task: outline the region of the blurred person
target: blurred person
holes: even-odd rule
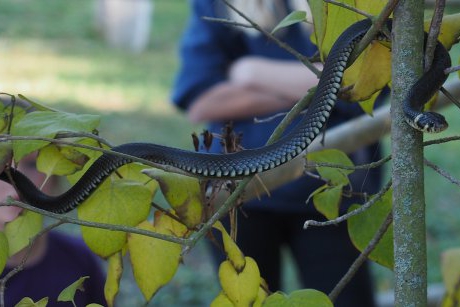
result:
[[[288,111],[313,86],[317,84],[317,77],[290,54],[254,30],[206,20],[202,17],[224,18],[246,23],[219,0],[193,0],[187,27],[182,38],[180,50],[181,64],[171,98],[175,104],[188,112],[188,118],[193,122],[207,122],[209,131],[218,134],[226,122],[233,121],[234,132],[242,134],[242,146],[247,149],[263,146],[282,118],[255,124],[253,118]],[[311,203],[306,204],[309,195],[325,182],[306,176],[270,192],[272,196],[265,196],[245,203],[238,215],[238,235],[237,242],[245,255],[253,257],[258,263],[262,277],[266,279],[271,291],[280,290],[281,251],[284,246],[290,250],[297,266],[302,287],[316,289],[327,293],[331,291],[359,254],[350,241],[345,222],[336,227],[313,227],[307,230],[301,229],[306,219],[325,220]],[[269,31],[293,9],[308,9],[304,0],[295,1],[281,0],[234,0],[233,4],[260,25]],[[367,265],[364,265],[336,300],[335,306],[374,306],[372,283]],[[304,55],[311,56],[318,50],[309,40],[310,30],[306,24],[295,24],[278,32],[277,37]],[[357,171],[350,176],[354,192],[376,193],[380,186],[380,170]],[[363,113],[357,104],[338,102],[326,126],[333,127]],[[349,157],[357,164],[367,163],[380,157],[378,144],[358,150]],[[350,204],[363,201],[363,197],[356,196],[351,198],[343,197],[341,212],[345,212]],[[223,152],[219,142],[214,142],[210,150],[217,153]],[[223,261],[223,254],[214,250],[215,261]]]
[[[5,293],[5,307],[15,306],[23,297],[31,297],[35,302],[45,297],[49,297],[48,306],[72,306],[72,302],[56,302],[60,292],[83,276],[90,276],[83,283],[84,291],[77,291],[75,295],[75,302],[77,306],[85,306],[91,303],[106,305],[104,294],[105,277],[97,259],[82,240],[56,231],[51,231],[37,238],[26,261],[24,269],[7,281]],[[18,166],[19,170],[27,176],[39,187],[44,181],[45,175],[37,171],[35,167],[35,155],[31,154],[20,161]],[[11,206],[0,206],[0,231],[4,230],[6,223],[13,221],[21,214],[22,208]],[[0,278],[4,278],[9,272],[19,265],[28,252],[28,246],[8,259],[5,269],[0,273]],[[19,200],[18,194],[12,186],[0,180],[0,201],[5,201],[9,196]],[[44,191],[48,193],[56,189],[56,180],[51,179],[46,183]]]

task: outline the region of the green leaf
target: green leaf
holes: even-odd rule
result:
[[[333,307],[333,304],[325,293],[312,289],[303,289],[294,291],[289,295],[287,295],[279,291],[267,297],[263,304],[264,307],[292,307],[296,306],[309,307]]]
[[[150,211],[150,203],[153,195],[151,189],[141,183],[126,179],[113,179],[109,176],[93,193],[85,202],[78,207],[78,218],[93,222],[105,223],[130,226],[138,225],[142,221],[146,219]],[[126,241],[126,232],[114,231],[88,227],[82,227],[82,232],[83,238],[92,251],[104,258],[109,256],[122,249]]]
[[[14,220],[6,224],[4,232],[8,240],[9,248],[9,257],[15,254],[24,248],[29,245],[31,239],[42,229],[42,225],[43,217],[39,214],[27,210],[23,210],[18,217]]]
[[[10,162],[12,157],[12,143],[8,141],[6,142],[0,142],[0,173],[3,172],[4,168],[5,168],[6,164]]]
[[[315,193],[313,196],[313,201],[315,208],[329,220],[337,218],[339,214],[339,209],[342,197],[342,187],[343,186],[339,185],[331,188],[322,189],[320,193]]]
[[[36,302],[35,302],[30,298],[28,297],[24,297],[21,301],[16,304],[15,307],[43,307],[47,306],[49,300],[48,297],[45,297],[40,300]]]
[[[8,251],[9,251],[8,241],[6,235],[2,232],[0,232],[0,275],[3,270],[5,266],[9,255]]]
[[[278,30],[282,28],[284,28],[297,23],[306,21],[307,13],[304,11],[293,11],[277,24],[271,33],[273,34]]]
[[[307,160],[313,162],[323,162],[353,167],[354,165],[353,163],[344,152],[336,149],[327,149],[324,150],[313,152],[307,154]],[[330,181],[332,185],[348,185],[349,183],[348,175],[352,173],[354,170],[349,170],[330,167],[316,167],[317,170],[321,177]]]
[[[25,115],[17,124],[12,127],[12,134],[16,136],[33,136],[53,138],[60,132],[91,132],[99,125],[100,117],[95,115],[66,113],[45,111],[37,111]],[[26,155],[47,145],[49,142],[41,141],[29,141],[15,141],[13,144],[13,148],[15,159],[17,162]]]
[[[115,298],[119,290],[119,286],[121,277],[123,270],[123,261],[121,252],[117,252],[108,258],[107,276],[104,289],[104,293],[108,306],[114,306]]]
[[[64,289],[59,295],[57,299],[57,300],[61,302],[74,301],[74,298],[77,290],[84,291],[84,289],[83,284],[85,280],[89,278],[89,276],[85,276],[80,278],[76,281]]]
[[[18,94],[18,97],[26,101],[34,108],[39,111],[45,111],[60,112],[59,110],[51,108],[34,101],[27,97],[21,94]]]
[[[181,246],[178,244],[158,239],[136,234],[128,234],[128,246],[135,279],[145,299],[149,302],[152,297],[159,289],[170,281],[177,271],[181,257]],[[169,230],[160,226],[156,227],[147,222],[143,222],[138,227],[142,229],[165,234],[171,234]]]
[[[351,240],[358,250],[362,251],[365,249],[392,209],[392,190],[390,189],[386,194],[371,207],[363,213],[354,216],[348,219],[348,230]],[[383,237],[369,256],[370,259],[392,270],[394,266],[393,251],[393,226],[390,225]],[[349,212],[359,208],[359,205],[354,205],[349,208]]]

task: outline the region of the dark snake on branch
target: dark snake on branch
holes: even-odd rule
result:
[[[150,143],[128,143],[112,148],[113,152],[126,154],[150,161],[156,164],[167,166],[196,177],[213,178],[241,178],[272,169],[291,160],[307,148],[324,127],[336,102],[344,72],[348,65],[350,55],[372,24],[368,18],[352,25],[342,33],[333,46],[324,65],[323,71],[311,104],[300,122],[286,135],[274,143],[260,148],[243,150],[235,153],[223,154],[202,153],[183,150]],[[85,200],[111,173],[121,166],[133,162],[130,158],[105,153],[94,162],[77,183],[66,192],[58,196],[49,196],[40,191],[24,174],[13,168],[9,168],[9,174],[5,171],[0,176],[0,180],[14,184],[22,200],[38,208],[57,213],[64,213],[72,210]],[[414,85],[404,103],[403,109],[406,115],[406,121],[415,128],[427,132],[438,132],[446,128],[447,124],[443,116],[433,112],[423,112],[423,106],[439,89],[447,78],[444,70],[451,66],[449,54],[442,44],[438,41],[431,67]],[[391,21],[387,21],[387,27],[391,29]],[[377,39],[386,39],[382,34]]]

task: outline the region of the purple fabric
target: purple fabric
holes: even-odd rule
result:
[[[73,306],[71,302],[57,302],[57,298],[62,290],[83,276],[90,276],[83,282],[84,292],[77,291],[75,297],[76,306],[85,306],[91,303],[97,303],[102,305],[106,305],[104,297],[104,289],[105,277],[96,257],[88,248],[81,239],[77,239],[57,232],[50,232],[48,238],[48,245],[44,258],[34,265],[25,269],[14,276],[7,282],[5,294],[5,303],[7,307],[16,305],[23,297],[29,297],[36,301],[45,297],[49,297],[48,307],[57,306],[62,307],[69,306]],[[2,278],[13,268],[6,268],[0,277]]]

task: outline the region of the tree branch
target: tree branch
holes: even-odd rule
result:
[[[177,237],[158,233],[145,230],[134,227],[112,224],[93,222],[77,219],[71,217],[66,215],[53,213],[48,211],[37,208],[30,205],[22,202],[16,201],[10,198],[4,203],[0,203],[0,206],[14,206],[29,210],[40,214],[60,221],[60,223],[66,223],[89,227],[104,229],[112,231],[120,231],[128,233],[132,233],[142,235],[159,239],[183,245],[187,245],[188,241],[187,239]]]
[[[334,288],[328,295],[331,301],[334,302],[338,296],[342,291],[346,285],[350,282],[359,269],[365,262],[368,258],[370,254],[376,247],[379,242],[386,232],[393,221],[393,217],[391,211],[387,216],[385,220],[377,231],[372,239],[368,245],[353,263],[347,272],[338,283]]]
[[[359,208],[345,214],[335,219],[323,222],[319,222],[314,220],[307,220],[304,224],[303,228],[306,229],[311,226],[318,226],[320,227],[332,225],[336,225],[347,220],[353,216],[360,214],[367,210],[379,200],[381,199],[386,192],[390,189],[392,184],[391,179],[384,187],[367,202],[359,207]]]

